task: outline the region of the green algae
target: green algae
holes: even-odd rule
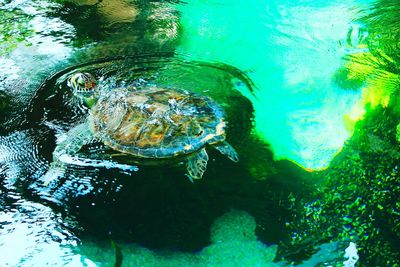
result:
[[[301,215],[289,227],[294,234],[291,241],[298,246],[308,243],[310,239],[322,241],[327,240],[350,240],[358,244],[360,255],[360,266],[400,266],[398,247],[398,243],[400,224],[400,203],[398,197],[400,193],[400,175],[397,162],[400,157],[400,148],[395,138],[395,126],[400,120],[398,116],[387,109],[380,107],[368,112],[364,120],[358,123],[353,137],[338,157],[333,162],[328,170],[320,174],[324,182],[318,185],[319,189],[308,201],[305,197],[297,205],[305,207]]]

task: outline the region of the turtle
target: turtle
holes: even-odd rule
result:
[[[235,163],[239,160],[237,152],[226,140],[226,122],[223,110],[219,104],[209,97],[184,90],[153,85],[116,87],[111,90],[103,90],[98,86],[95,78],[91,73],[78,72],[71,75],[67,80],[67,85],[72,91],[73,95],[81,99],[88,109],[88,115],[83,122],[75,126],[67,132],[65,139],[57,145],[53,153],[53,162],[60,164],[62,155],[74,155],[85,145],[95,140],[100,142],[114,150],[133,157],[135,162],[140,162],[148,160],[155,162],[169,161],[186,162],[187,169],[186,174],[190,181],[201,179],[206,169],[208,158],[206,148],[212,146]]]

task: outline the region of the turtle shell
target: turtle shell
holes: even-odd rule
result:
[[[100,97],[97,103],[91,110],[89,118],[92,130],[95,136],[113,149],[144,158],[167,158],[192,153],[198,150],[208,143],[217,143],[225,140],[225,124],[222,109],[210,98],[185,91],[156,87],[147,87],[139,90],[132,88],[121,88],[106,93]]]

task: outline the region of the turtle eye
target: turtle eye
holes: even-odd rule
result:
[[[82,92],[93,92],[96,86],[96,81],[94,77],[94,76],[89,73],[74,73],[68,80],[67,84],[73,91],[77,93]]]
[[[80,79],[77,81],[78,89],[81,90],[85,90],[86,86],[85,87],[86,82],[82,79]]]

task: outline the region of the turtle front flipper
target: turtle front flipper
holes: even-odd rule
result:
[[[78,152],[84,145],[89,143],[93,140],[93,136],[90,130],[89,124],[86,122],[76,126],[67,132],[64,139],[57,145],[53,153],[53,161],[50,165],[49,169],[42,178],[44,185],[48,185],[53,181],[60,177],[64,174],[66,168],[65,166],[69,156],[72,156]]]
[[[207,167],[207,163],[209,158],[205,149],[206,148],[204,148],[199,151],[195,153],[188,158],[187,168],[187,172],[186,176],[188,177],[191,182],[193,182],[193,179],[201,179]]]
[[[235,150],[227,141],[221,142],[223,143],[213,145],[221,154],[225,155],[230,159],[235,162],[239,162],[239,158],[237,153]]]

